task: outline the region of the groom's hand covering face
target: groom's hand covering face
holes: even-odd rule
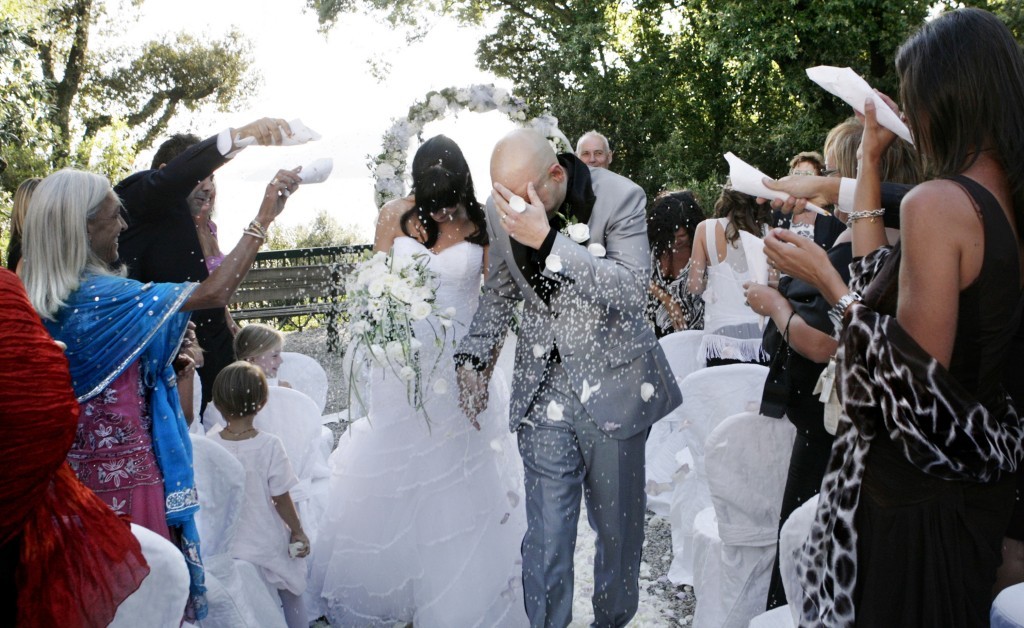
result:
[[[492,197],[498,212],[501,225],[511,238],[530,248],[539,249],[550,231],[550,227],[546,209],[533,183],[529,182],[526,187],[525,209],[521,213],[514,210],[510,204],[514,196],[513,192],[499,182],[494,182],[493,187]]]

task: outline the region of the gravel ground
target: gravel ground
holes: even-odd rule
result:
[[[667,574],[672,557],[671,533],[668,521],[649,512],[646,519],[646,533],[640,573],[640,609],[630,625],[640,627],[671,627],[691,625],[696,601],[692,587],[688,585],[677,587],[668,581]],[[328,398],[325,413],[329,414],[345,410],[348,402],[347,388],[342,373],[342,355],[326,352],[326,330],[321,327],[287,334],[286,350],[315,357],[327,371],[329,382]],[[575,577],[574,620],[570,626],[582,628],[589,625],[592,615],[589,598],[593,590],[594,533],[587,524],[585,516],[581,516],[577,543]],[[344,424],[329,424],[338,439],[344,430]],[[321,620],[311,625],[317,628],[326,628],[330,625]]]

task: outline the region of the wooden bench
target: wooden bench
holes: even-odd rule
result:
[[[290,321],[292,325],[302,328],[313,318],[326,323],[328,334],[328,352],[338,349],[339,331],[342,321],[342,307],[346,275],[371,247],[367,245],[348,245],[344,246],[268,251],[259,253],[253,266],[234,295],[229,306],[233,319],[240,320]]]

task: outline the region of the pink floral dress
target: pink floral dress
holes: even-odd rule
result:
[[[165,510],[163,478],[156,461],[150,433],[151,419],[140,375],[140,364],[137,360],[100,393],[82,404],[75,441],[68,455],[69,463],[82,482],[99,496],[116,514],[128,516],[132,522],[145,527],[169,539]]]

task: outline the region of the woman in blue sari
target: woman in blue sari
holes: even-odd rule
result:
[[[77,434],[67,459],[80,479],[117,513],[166,537],[184,553],[193,580],[186,619],[202,619],[206,612],[199,540],[194,519],[198,504],[192,470],[191,444],[176,389],[175,362],[192,310],[225,307],[251,265],[266,236],[266,228],[275,219],[300,181],[297,171],[280,170],[267,188],[258,214],[220,268],[201,283],[142,283],[127,278],[117,268],[119,235],[126,227],[119,200],[105,177],[68,168],[48,176],[38,185],[24,229],[22,279],[32,304],[55,339],[66,344],[72,382],[80,409]]]

